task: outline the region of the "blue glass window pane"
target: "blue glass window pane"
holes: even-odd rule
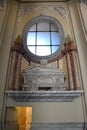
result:
[[[41,56],[46,56],[51,55],[51,54],[56,52],[59,48],[60,42],[60,32],[59,34],[58,30],[55,25],[47,22],[39,22],[41,23],[37,23],[32,26],[29,30],[27,37],[27,47],[29,51],[36,55]],[[37,29],[36,27],[37,24]]]
[[[35,46],[28,46],[28,50],[34,54],[35,54]]]
[[[27,36],[27,45],[35,45],[35,42],[36,32],[29,32]]]
[[[37,45],[50,45],[50,33],[48,32],[37,32]]]
[[[60,36],[58,32],[51,32],[52,45],[60,45]]]
[[[52,53],[54,53],[58,50],[59,46],[52,46]]]
[[[37,46],[37,50],[36,55],[41,56],[46,56],[51,54],[50,46],[42,46],[44,47],[40,46]]]

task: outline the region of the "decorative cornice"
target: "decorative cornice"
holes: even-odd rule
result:
[[[19,7],[18,16],[17,21],[19,21],[23,16],[28,14],[37,10],[41,10],[41,15],[47,15],[47,12],[45,10],[47,9],[52,11],[53,10],[61,15],[65,17],[68,17],[68,11],[66,7],[58,5],[59,6],[48,6],[34,7],[22,7],[24,6]]]
[[[83,94],[83,90],[79,90],[75,91],[7,91],[5,92],[8,96],[12,98],[17,102],[29,102],[27,101],[34,102],[71,102],[75,99],[79,97]]]

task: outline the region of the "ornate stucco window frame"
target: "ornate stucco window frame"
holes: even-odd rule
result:
[[[61,54],[61,50],[62,51],[64,47],[65,39],[63,28],[60,22],[56,19],[50,16],[39,16],[35,17],[29,21],[27,23],[24,28],[22,36],[23,40],[23,45],[25,50],[27,54],[28,55],[29,55],[31,61],[38,63],[41,63],[43,61],[41,60],[46,60],[48,62],[52,62],[56,60],[56,56],[57,57]],[[39,22],[49,22],[55,25],[56,29],[57,28],[60,35],[60,48],[54,53],[50,55],[46,56],[38,56],[30,52],[27,47],[27,36],[28,32],[31,27],[32,26],[36,23],[38,23]]]

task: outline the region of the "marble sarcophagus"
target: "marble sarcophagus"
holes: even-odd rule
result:
[[[61,91],[66,90],[65,80],[64,82],[65,77],[64,73],[60,70],[56,68],[49,68],[33,67],[29,67],[21,74],[23,74],[24,80],[24,84],[22,86],[23,89],[29,91]]]

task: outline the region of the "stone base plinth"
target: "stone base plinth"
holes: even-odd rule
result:
[[[31,126],[30,130],[86,130],[87,124],[85,123],[32,123]]]

